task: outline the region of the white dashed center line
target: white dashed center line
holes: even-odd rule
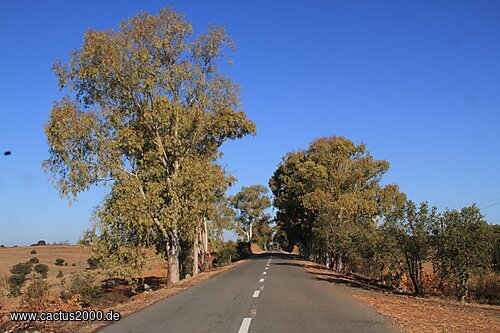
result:
[[[268,272],[263,272],[263,275],[266,275],[267,273]]]
[[[238,333],[247,333],[250,325],[251,319],[252,318],[244,318],[239,330]]]
[[[255,298],[259,297],[260,291],[261,290],[257,290],[255,291],[254,292],[253,297]]]
[[[258,281],[262,283],[263,281],[264,283],[264,278],[262,278]]]

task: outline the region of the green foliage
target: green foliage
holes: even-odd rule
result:
[[[436,224],[436,229],[434,232],[439,238],[439,242],[436,243],[437,256],[440,260],[441,264],[440,268],[442,276],[450,277],[455,284],[457,298],[463,302],[468,295],[469,287],[469,281],[472,275],[483,272],[491,266],[491,253],[492,249],[490,229],[477,206],[473,205],[472,206],[463,208],[459,211],[455,210],[448,210],[443,213],[443,217],[439,224]]]
[[[236,226],[236,231],[239,236],[246,239],[249,243],[252,239],[253,227],[256,223],[264,224],[270,219],[266,211],[270,206],[270,201],[267,188],[261,185],[254,185],[247,187],[242,187],[241,191],[235,195],[229,200],[236,213],[235,219],[237,223]]]
[[[388,285],[401,288],[404,273],[410,278],[417,294],[424,294],[426,288],[423,267],[424,263],[432,262],[438,278],[432,277],[440,286],[428,286],[446,291],[452,283],[458,298],[463,301],[469,290],[470,279],[474,277],[473,287],[476,298],[494,302],[495,294],[486,291],[496,290],[497,277],[482,280],[481,274],[498,271],[500,254],[500,227],[487,224],[476,205],[459,210],[448,210],[441,214],[425,202],[417,206],[398,190],[396,185],[380,186],[380,180],[388,169],[388,162],[375,160],[368,152],[363,144],[357,145],[344,137],[332,137],[315,140],[306,150],[288,153],[278,167],[269,183],[274,196],[273,203],[277,210],[274,239],[283,244],[299,244],[302,254],[308,258],[327,265],[332,269],[342,270],[344,263],[349,270],[376,277]]]
[[[19,263],[11,267],[10,272],[14,275],[28,275],[32,270],[32,264],[29,262],[25,262],[27,263]]]
[[[97,259],[91,257],[87,259],[87,263],[90,269],[97,269],[98,265],[98,260],[95,260]]]
[[[374,220],[382,215],[387,203],[383,200],[386,192],[393,189],[401,196],[393,184],[383,188],[378,184],[390,165],[386,161],[374,159],[369,153],[364,144],[357,145],[345,138],[336,136],[315,140],[306,151],[293,152],[286,155],[270,180],[269,184],[274,195],[274,205],[277,209],[277,221],[280,228],[287,235],[287,240],[293,244],[299,243],[304,250],[307,257],[320,255],[323,262],[328,257],[332,266],[334,259],[338,270],[343,270],[343,260],[351,261],[357,254],[356,244],[362,244],[362,240],[370,236],[370,232],[374,232]]]
[[[403,253],[407,267],[408,273],[413,284],[416,293],[420,295],[424,293],[423,276],[423,264],[429,259],[431,248],[430,236],[432,227],[437,223],[438,219],[437,211],[436,207],[430,208],[426,202],[420,204],[418,210],[412,201],[408,201],[405,207],[404,212],[401,218],[396,220],[394,227],[394,233],[401,251]]]
[[[65,262],[65,260],[61,258],[56,258],[55,261],[55,265],[59,266],[63,266]]]
[[[272,239],[272,235],[273,231],[270,225],[270,221],[268,217],[264,215],[264,217],[258,220],[252,225],[253,230],[252,235],[252,242],[256,243],[261,249],[268,250],[268,245]]]
[[[21,293],[21,289],[24,284],[26,280],[25,274],[12,274],[7,278],[7,282],[9,286],[10,296],[13,297],[19,296]]]
[[[55,63],[54,70],[61,86],[70,95],[54,103],[45,130],[50,148],[50,157],[42,164],[54,181],[62,195],[74,200],[79,193],[99,184],[110,184],[110,190],[97,213],[95,242],[104,242],[99,255],[105,256],[113,253],[104,249],[119,247],[143,247],[154,246],[169,261],[169,280],[174,283],[178,278],[179,239],[193,239],[202,220],[200,215],[209,215],[206,205],[226,182],[225,170],[214,163],[219,158],[219,148],[226,141],[255,133],[255,126],[240,109],[239,88],[228,76],[220,72],[218,66],[224,51],[233,45],[223,28],[212,26],[207,33],[193,37],[191,24],[180,14],[168,8],[162,10],[155,16],[143,12],[123,22],[117,31],[87,30],[81,48],[71,53],[69,64]],[[189,181],[197,177],[203,180],[199,185]]]
[[[34,271],[39,274],[42,278],[46,278],[47,276],[48,270],[49,272],[49,267],[47,265],[43,264],[38,264],[34,267]]]
[[[239,258],[237,248],[235,243],[231,241],[227,242],[221,242],[217,248],[215,250],[215,257],[217,266],[220,267],[225,266],[238,259]]]
[[[240,241],[241,242],[237,242],[236,247],[236,252],[237,252],[235,261],[236,260],[239,260],[244,259],[248,257],[252,254],[251,251],[250,245],[249,243]]]
[[[34,264],[39,263],[39,259],[35,257],[31,257],[33,258],[30,258],[29,263]]]
[[[74,296],[78,295],[82,302],[81,303],[82,306],[87,307],[96,304],[101,294],[101,290],[95,283],[95,276],[90,273],[74,273],[71,277],[68,288],[69,292]]]

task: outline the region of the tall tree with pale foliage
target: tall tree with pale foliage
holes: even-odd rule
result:
[[[219,63],[225,51],[233,46],[224,29],[212,25],[206,33],[194,37],[191,24],[180,14],[167,7],[154,16],[144,12],[121,23],[119,30],[90,30],[85,33],[82,47],[71,52],[69,64],[56,63],[54,67],[61,89],[67,91],[67,96],[54,103],[45,129],[50,149],[50,156],[44,163],[44,167],[54,180],[61,194],[73,200],[83,191],[97,184],[111,184],[111,189],[100,211],[100,218],[119,228],[126,229],[132,243],[155,245],[168,261],[168,281],[173,284],[179,280],[179,234],[191,222],[194,230],[201,222],[190,220],[193,215],[186,215],[183,181],[218,158],[218,149],[226,140],[239,138],[255,132],[254,125],[240,109],[239,88],[229,77],[219,71]]]

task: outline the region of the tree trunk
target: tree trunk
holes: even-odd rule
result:
[[[168,254],[168,269],[167,284],[170,285],[177,283],[180,279],[179,274],[179,241],[177,231],[175,228],[169,235]]]
[[[252,241],[252,222],[250,222],[248,234],[249,239],[248,241],[250,245]]]
[[[199,244],[198,239],[199,237],[198,228],[196,228],[195,233],[195,235],[193,245],[193,264],[192,275],[193,277],[198,275],[199,273]]]
[[[342,256],[339,252],[339,254],[337,254],[337,266],[336,268],[337,272],[341,272],[343,271],[343,267]]]

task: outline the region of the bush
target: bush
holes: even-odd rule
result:
[[[74,263],[73,262],[71,266],[75,267],[77,265]]]
[[[60,270],[59,270],[57,275],[56,278],[62,278],[64,275],[62,271]]]
[[[60,258],[56,258],[55,261],[55,265],[59,266],[63,266],[65,261],[64,259]]]
[[[88,258],[87,261],[89,268],[93,270],[94,269],[96,269],[98,265],[98,261],[94,258]]]
[[[12,275],[8,277],[7,282],[9,286],[10,297],[14,297],[19,296],[21,293],[21,288],[24,284],[26,279],[24,274],[12,274]]]
[[[44,240],[40,240],[35,244],[38,246],[44,246],[46,245],[46,241]]]
[[[26,292],[26,296],[30,299],[39,299],[44,297],[48,294],[49,286],[47,282],[40,278],[35,278],[30,284],[27,289]]]
[[[0,298],[7,296],[8,296],[9,292],[9,288],[8,279],[6,275],[0,275]]]
[[[236,260],[240,260],[249,257],[251,254],[250,244],[245,242],[238,242],[236,245],[237,256]]]
[[[28,275],[32,270],[32,264],[29,262],[25,262],[27,263],[19,263],[11,267],[10,272],[14,275]]]
[[[236,246],[236,244],[232,242],[226,242],[221,245],[215,254],[215,257],[217,264],[218,267],[224,266],[228,264],[233,260],[237,260],[238,258],[238,254]]]
[[[33,250],[29,253],[32,254],[37,254],[37,251],[35,250]]]
[[[35,257],[33,257],[28,261],[33,264],[39,263],[39,259]]]
[[[41,264],[39,264],[34,267],[34,271],[40,274],[42,278],[46,278],[47,276],[47,272],[49,271],[49,267],[47,265]]]
[[[77,298],[81,300],[81,306],[86,307],[95,304],[98,299],[99,299],[101,292],[100,288],[94,284],[95,280],[94,276],[91,274],[77,274],[72,274],[71,280],[69,286],[69,290],[73,297],[78,296]]]

